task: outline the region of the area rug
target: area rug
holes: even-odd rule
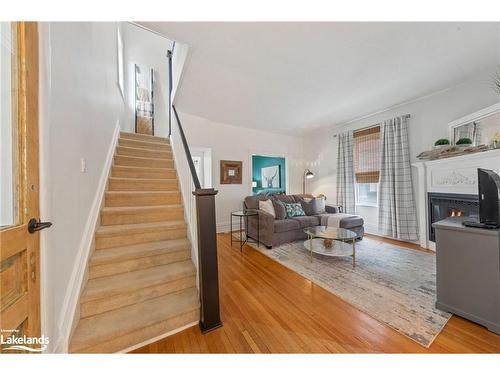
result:
[[[356,243],[356,266],[353,270],[351,257],[330,257],[314,254],[312,263],[302,241],[286,244],[269,250],[262,246],[250,245],[255,249],[324,288],[369,315],[425,347],[429,347],[435,338],[446,324],[451,315],[435,308],[436,290],[436,268],[434,255],[389,244],[368,238]]]

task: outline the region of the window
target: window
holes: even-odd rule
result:
[[[378,207],[378,183],[356,183],[356,188],[355,192],[356,198],[356,205]]]
[[[354,132],[354,161],[356,185],[355,192],[357,205],[372,206],[377,207],[379,174],[380,168],[380,126],[375,126],[369,128]]]
[[[124,97],[124,67],[123,46],[123,42],[120,30],[120,26],[118,26],[117,29],[117,62],[118,68],[117,66],[118,76],[118,85],[121,92],[123,99]]]

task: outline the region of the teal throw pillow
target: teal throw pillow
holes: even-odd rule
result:
[[[285,204],[286,213],[287,217],[292,217],[305,216],[305,213],[300,203],[285,203],[284,206]]]

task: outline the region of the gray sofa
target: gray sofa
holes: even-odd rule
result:
[[[308,238],[304,232],[304,228],[312,226],[327,225],[328,217],[338,213],[337,207],[326,205],[324,213],[308,216],[302,216],[290,218],[276,219],[270,214],[259,209],[259,200],[276,199],[284,203],[299,203],[303,197],[302,195],[276,195],[272,196],[262,195],[256,195],[252,196],[248,196],[244,199],[243,206],[246,209],[253,209],[259,212],[259,216],[253,216],[248,218],[248,236],[257,240],[257,229],[259,226],[259,241],[269,248],[290,242]],[[359,239],[362,239],[364,232],[364,223],[363,218],[356,216],[355,217],[345,218],[340,221],[339,226],[353,231],[357,234]]]

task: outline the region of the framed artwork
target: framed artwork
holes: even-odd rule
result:
[[[143,67],[136,64],[135,67],[135,129],[136,133],[154,135],[154,93],[153,89],[154,73],[153,69]]]
[[[280,175],[280,165],[276,165],[274,166],[265,167],[261,169],[262,187],[265,188],[280,188],[281,186]]]
[[[220,184],[242,184],[242,161],[234,161],[220,160]]]

